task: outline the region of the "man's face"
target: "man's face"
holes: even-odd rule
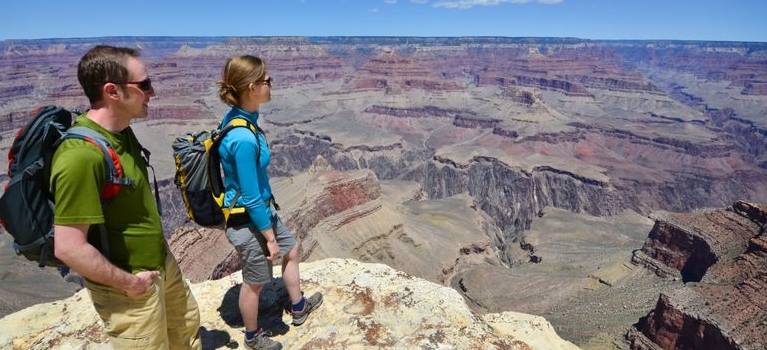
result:
[[[148,75],[146,67],[140,60],[130,57],[126,64],[129,75],[129,79],[127,83],[123,84],[123,106],[125,115],[130,118],[145,118],[148,114],[148,103],[150,98],[155,96],[155,91],[148,79]]]

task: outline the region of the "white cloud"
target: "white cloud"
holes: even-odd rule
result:
[[[383,0],[384,3],[389,4],[396,4],[397,2],[397,0]]]
[[[434,3],[433,7],[440,7],[451,8],[466,9],[471,8],[477,6],[495,6],[499,5],[503,3],[509,3],[522,4],[531,2],[535,1],[544,4],[555,4],[563,2],[565,0],[445,0]]]

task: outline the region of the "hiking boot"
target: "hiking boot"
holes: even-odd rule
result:
[[[291,323],[295,326],[299,326],[305,322],[309,314],[321,306],[323,301],[323,297],[321,293],[317,292],[308,298],[305,298],[305,302],[303,310],[299,311],[292,311],[292,308],[289,313],[291,314],[293,319]]]
[[[278,350],[282,349],[282,344],[269,338],[267,332],[262,330],[256,334],[253,338],[249,340],[246,337],[244,340],[245,348],[253,350]]]

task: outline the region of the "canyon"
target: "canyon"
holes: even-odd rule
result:
[[[757,330],[765,321],[763,204],[767,198],[767,43],[656,41],[597,41],[568,38],[250,37],[246,38],[156,37],[117,37],[82,39],[10,40],[0,42],[0,153],[5,151],[30,110],[44,103],[84,109],[88,106],[76,80],[76,61],[92,44],[103,43],[140,48],[158,95],[150,103],[150,116],[132,126],[152,155],[163,203],[165,232],[188,276],[196,282],[227,277],[239,269],[224,236],[188,223],[173,179],[172,140],[186,132],[214,128],[227,107],[218,100],[216,83],[223,61],[232,55],[251,54],[264,58],[274,82],[272,101],[261,108],[261,123],[273,152],[270,170],[283,218],[304,242],[303,260],[310,262],[339,258],[382,264],[458,291],[477,314],[513,311],[544,316],[561,337],[585,349],[654,349],[697,348],[714,338],[726,349],[765,348],[766,340]],[[26,264],[4,257],[7,282],[27,279]],[[38,302],[71,295],[72,283],[60,282],[61,293],[31,298]],[[0,295],[14,293],[3,284]]]

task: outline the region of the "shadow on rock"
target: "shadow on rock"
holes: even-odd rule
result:
[[[265,284],[260,293],[258,317],[258,325],[265,330],[270,332],[275,335],[282,335],[287,333],[289,326],[283,322],[282,318],[286,308],[291,304],[282,278],[275,278],[272,282]],[[229,289],[224,295],[221,305],[218,309],[222,320],[229,326],[233,328],[242,328],[244,325],[239,308],[239,296],[242,284],[238,284]]]
[[[201,327],[199,331],[202,347],[202,349],[217,349],[225,347],[228,348],[235,348],[240,347],[238,343],[232,340],[228,332],[220,330],[208,330],[204,327]]]

